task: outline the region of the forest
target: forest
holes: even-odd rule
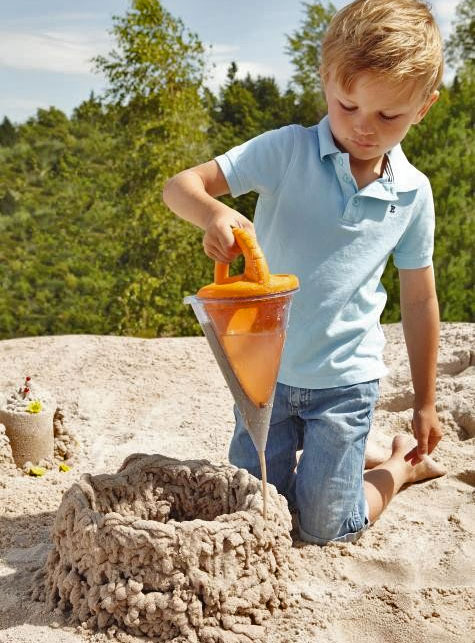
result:
[[[323,34],[336,8],[327,1],[305,2],[303,22],[288,35],[286,52],[295,71],[287,88],[281,89],[273,77],[239,77],[236,63],[230,64],[226,81],[215,94],[206,86],[210,74],[208,55],[198,35],[190,32],[181,20],[168,13],[158,0],[132,0],[126,14],[113,19],[114,50],[92,62],[107,79],[108,87],[103,95],[92,95],[74,109],[70,117],[54,107],[38,109],[35,116],[18,125],[5,116],[0,127],[0,339],[29,336],[67,334],[115,334],[145,337],[199,335],[200,328],[182,298],[212,280],[213,265],[202,250],[202,232],[171,214],[160,198],[165,181],[178,171],[204,161],[261,132],[291,123],[314,125],[325,113],[325,102],[317,75]],[[422,123],[412,128],[402,146],[410,161],[430,177],[436,208],[436,232],[434,261],[441,316],[444,321],[475,321],[473,169],[474,133],[474,0],[461,0],[452,32],[446,44],[446,62],[456,71],[452,82],[441,88],[441,96]],[[382,322],[400,320],[397,272],[390,259],[383,280],[389,298]],[[226,196],[225,201],[252,219],[256,195],[249,194],[234,201]]]

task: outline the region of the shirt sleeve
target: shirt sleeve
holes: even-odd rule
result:
[[[435,216],[433,199],[431,187],[428,180],[420,189],[413,215],[405,231],[399,240],[393,251],[394,262],[397,268],[404,269],[414,269],[426,267],[432,265],[432,258],[434,245]]]
[[[226,179],[232,196],[235,197],[251,191],[264,195],[269,195],[275,192],[284,179],[291,162],[294,145],[294,137],[293,126],[286,126],[276,130],[269,131],[231,149],[215,159],[220,167]]]

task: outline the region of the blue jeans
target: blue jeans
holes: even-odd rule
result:
[[[369,526],[363,482],[365,448],[373,412],[379,393],[379,379],[354,385],[325,389],[305,389],[277,383],[266,450],[266,457],[268,481],[287,498],[290,509],[298,512],[300,536],[305,541],[322,544],[332,541],[354,541]],[[234,407],[236,425],[229,452],[229,462],[260,478],[260,467],[257,453],[236,406]],[[296,453],[300,450],[302,454],[297,465]]]

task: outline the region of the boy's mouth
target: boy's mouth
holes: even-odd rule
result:
[[[360,141],[356,139],[350,139],[352,143],[364,148],[371,148],[376,147],[376,144],[374,143],[370,143],[366,141]]]

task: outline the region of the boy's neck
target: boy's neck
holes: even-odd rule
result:
[[[373,159],[365,160],[355,159],[350,154],[350,167],[359,189],[365,188],[365,186],[382,177],[387,161],[387,156],[385,155]]]

